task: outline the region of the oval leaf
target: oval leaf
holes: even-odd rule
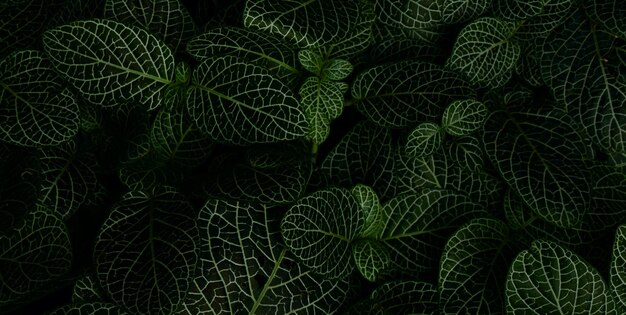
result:
[[[405,147],[405,152],[408,156],[416,158],[425,157],[431,155],[440,148],[443,141],[443,136],[441,128],[435,123],[426,122],[420,124],[414,129],[411,132],[408,137]]]
[[[476,100],[467,99],[452,102],[444,111],[442,121],[442,128],[448,133],[454,136],[464,136],[472,133],[482,127],[487,117],[488,111],[487,107],[482,103]]]

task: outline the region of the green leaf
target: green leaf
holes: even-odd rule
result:
[[[384,272],[391,265],[390,254],[387,247],[386,247],[379,241],[371,239],[359,239],[352,246],[355,263],[357,268],[363,277],[369,281],[373,282],[377,281],[382,272]]]
[[[186,102],[191,116],[201,130],[216,141],[237,144],[262,143],[292,140],[304,136],[308,129],[306,117],[298,101],[287,86],[269,74],[267,70],[231,56],[205,59],[192,74],[192,82]]]
[[[329,80],[337,81],[342,80],[349,76],[353,69],[352,65],[349,61],[341,59],[331,59],[326,62],[320,74],[321,78]]]
[[[536,240],[529,250],[525,250],[518,254],[510,267],[506,283],[506,306],[508,314],[607,314],[607,304],[611,298],[607,288],[599,272],[573,252],[549,241]]]
[[[626,38],[626,10],[619,0],[595,0],[586,2],[590,17],[595,21],[601,24],[610,32],[617,35],[623,39]]]
[[[449,134],[456,136],[466,136],[481,128],[486,120],[488,113],[487,107],[481,102],[470,99],[451,102],[444,111],[442,119],[442,128]]]
[[[32,50],[14,52],[0,62],[0,140],[19,145],[36,147],[57,145],[70,140],[78,131],[79,118],[78,114],[79,110],[73,96],[64,88],[59,76],[53,70],[49,62],[40,52]]]
[[[490,8],[492,1],[490,0],[444,0],[441,9],[441,19],[444,24],[452,24],[461,23],[475,19],[482,15]]]
[[[507,266],[513,258],[507,251],[508,229],[505,223],[494,219],[480,218],[471,221],[463,226],[453,234],[447,242],[442,255],[439,272],[439,279],[440,305],[444,314],[458,314],[462,313],[475,314],[503,314],[503,300],[502,293],[504,289],[503,280],[506,276],[507,269],[502,266]]]
[[[191,70],[189,64],[186,62],[182,61],[177,64],[176,63],[175,72],[175,79],[177,83],[185,84],[189,82],[191,75]]]
[[[37,297],[40,291],[50,290],[49,284],[56,280],[71,269],[72,261],[72,246],[70,242],[70,237],[64,222],[58,217],[44,209],[33,211],[28,215],[22,225],[6,235],[0,235],[0,290],[0,304],[4,306],[10,305],[20,300],[28,298],[32,299]]]
[[[182,302],[196,272],[198,232],[194,219],[195,215],[190,204],[171,188],[161,186],[144,191],[132,191],[125,194],[104,222],[95,245],[95,263],[98,280],[112,300],[132,312],[142,314],[172,314]]]
[[[455,137],[449,140],[444,146],[448,149],[447,152],[448,156],[463,168],[472,172],[481,172],[485,166],[485,158],[483,153],[482,144],[475,136],[464,136],[462,137]]]
[[[438,293],[436,287],[429,283],[406,280],[398,280],[385,283],[376,288],[365,302],[362,309],[353,308],[347,315],[364,315],[397,314],[439,314],[438,299]]]
[[[305,49],[298,52],[298,59],[301,65],[308,71],[316,75],[320,75],[325,63],[324,56],[316,49]]]
[[[165,88],[174,81],[174,58],[171,50],[155,36],[142,29],[132,27],[110,20],[86,20],[75,22],[46,31],[43,36],[44,47],[57,71],[88,100],[93,103],[105,106],[111,106],[129,102],[138,102],[152,109],[159,107]]]
[[[246,27],[280,35],[282,37],[292,41],[302,48],[311,46],[320,47],[340,43],[344,43],[370,27],[372,19],[366,18],[366,23],[362,23],[364,18],[371,14],[371,4],[367,1],[339,1],[313,0],[301,1],[277,0],[251,0],[246,2],[244,13],[244,23]]]
[[[383,210],[385,220],[381,240],[390,251],[392,266],[395,272],[413,277],[422,272],[431,272],[435,269],[440,257],[443,244],[458,227],[469,219],[486,213],[481,206],[473,202],[466,196],[453,192],[442,190],[423,189],[420,193],[405,194],[395,197],[383,205]]]
[[[626,312],[626,225],[621,225],[616,231],[610,267],[610,289],[615,299],[617,306],[621,313]]]
[[[311,269],[315,272],[329,279],[338,279],[345,278],[353,272],[355,265],[353,260],[351,247],[352,243],[360,234],[364,225],[363,215],[356,200],[348,190],[337,188],[329,188],[325,190],[317,191],[299,200],[288,210],[281,223],[281,231],[286,245],[296,258],[301,261],[303,265]]]
[[[411,59],[417,56],[422,60],[435,63],[442,54],[440,47],[419,39],[405,38],[385,38],[373,46],[369,52],[370,60],[374,61],[378,63],[395,62],[402,60]]]
[[[436,151],[439,150],[443,141],[443,131],[437,124],[429,122],[425,122],[420,124],[412,130],[407,139],[405,146],[405,152],[408,156],[416,158],[425,157],[431,155]]]
[[[591,200],[590,191],[590,174],[584,162],[585,158],[586,144],[579,136],[568,118],[559,111],[531,110],[527,111],[506,112],[500,111],[492,113],[487,120],[483,137],[486,152],[506,182],[538,216],[561,227],[573,227],[581,223],[582,219],[589,209]]]
[[[89,274],[75,281],[72,293],[72,303],[76,304],[93,302],[104,301],[106,300],[106,294],[98,283],[96,276],[91,274]]]
[[[344,95],[348,88],[348,84],[341,82],[334,82],[321,79],[317,77],[308,77],[300,88],[299,92],[303,108],[309,122],[309,126],[308,137],[315,143],[320,144],[324,142],[330,133],[330,125],[333,120],[341,115],[344,105]]]
[[[543,8],[547,3],[554,2],[550,0],[546,1],[540,0],[501,0],[497,1],[494,1],[494,10],[496,14],[508,20],[512,21],[521,20],[525,20],[536,16],[542,13]]]
[[[446,70],[441,66],[416,60],[408,60],[400,62],[375,66],[359,74],[352,85],[352,96],[356,102],[357,109],[370,120],[382,126],[389,127],[408,127],[422,121],[431,121],[438,120],[444,109],[443,106],[457,99],[473,98],[476,92],[468,83],[460,78],[456,73]]]
[[[609,32],[586,17],[585,12],[579,12],[568,19],[545,40],[541,60],[541,71],[545,81],[552,89],[558,103],[583,127],[583,131],[591,138],[596,145],[609,152],[626,152],[626,84],[623,67],[619,68],[618,47],[626,47],[616,33]]]
[[[129,313],[119,306],[112,303],[94,302],[86,302],[88,303],[73,304],[58,308],[51,312],[46,315],[131,315]]]
[[[104,17],[128,25],[134,25],[142,28],[157,36],[161,40],[168,44],[172,50],[176,52],[181,50],[184,46],[187,40],[195,34],[195,25],[191,16],[181,1],[177,0],[141,0],[137,1],[119,0],[107,0],[104,9]]]
[[[235,56],[267,69],[271,73],[281,79],[288,83],[295,79],[299,72],[296,66],[298,61],[295,48],[281,38],[275,35],[237,27],[223,26],[221,27],[213,28],[204,33],[193,38],[187,45],[187,52],[197,59],[201,61],[205,59],[223,56]]]
[[[575,0],[533,0],[529,1],[513,0],[502,0],[498,1],[494,1],[494,10],[496,15],[503,17],[507,20],[514,22],[522,21],[515,36],[526,41],[535,39],[539,37],[545,37],[564,21],[568,17],[571,10],[579,2]]]
[[[267,207],[239,202],[209,199],[201,210],[198,221],[201,233],[200,264],[196,278],[183,306],[176,314],[180,315],[239,314],[308,314],[315,315],[330,314],[343,304],[349,289],[347,280],[324,280],[297,262],[290,251],[285,248],[280,238],[280,232],[276,227],[279,219]]]
[[[511,40],[517,29],[517,24],[490,17],[484,17],[473,21],[462,29],[455,43],[450,57],[447,62],[448,67],[464,75],[472,82],[478,85],[495,88],[503,86],[508,80],[519,58],[521,51],[520,46],[515,42]]]
[[[362,184],[358,184],[351,188],[351,193],[357,201],[364,218],[364,224],[363,229],[359,236],[363,238],[370,238],[379,239],[383,227],[384,221],[381,204],[375,191],[370,187]]]

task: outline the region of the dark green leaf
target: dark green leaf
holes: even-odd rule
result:
[[[437,124],[429,122],[425,122],[420,124],[412,130],[407,139],[405,146],[405,153],[409,156],[415,158],[427,157],[440,149],[443,141],[443,131]]]
[[[466,136],[481,128],[485,121],[488,114],[488,108],[481,102],[470,99],[455,101],[448,105],[444,111],[441,124],[443,129],[448,133],[454,136]]]

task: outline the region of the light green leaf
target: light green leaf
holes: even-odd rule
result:
[[[78,114],[79,110],[73,96],[63,87],[63,83],[59,76],[54,72],[50,63],[40,52],[32,50],[14,52],[0,62],[0,140],[19,145],[36,147],[58,145],[71,139],[78,131],[79,118]]]
[[[166,185],[141,191],[132,191],[125,194],[104,222],[97,239],[94,251],[96,271],[99,282],[113,301],[134,313],[143,314],[172,314],[182,302],[191,284],[196,271],[198,232],[192,207],[182,196]]]
[[[357,109],[370,120],[382,126],[389,127],[408,127],[422,121],[431,121],[438,120],[444,109],[443,106],[455,100],[474,97],[476,90],[454,72],[446,70],[441,66],[416,60],[409,60],[390,64],[378,65],[360,73],[356,78],[352,86],[352,96],[356,102]]]
[[[51,312],[46,315],[131,315],[129,313],[119,306],[115,304],[111,303],[97,302],[89,302],[85,303],[73,304],[58,308]]]
[[[509,253],[507,246],[509,235],[506,224],[498,220],[483,218],[479,218],[471,221],[463,226],[453,234],[447,242],[442,255],[439,272],[439,279],[440,305],[444,314],[458,314],[462,313],[475,314],[503,314],[503,297],[504,287],[502,279],[506,277],[507,270],[502,266],[507,266],[513,258]]]
[[[473,202],[467,196],[444,190],[423,189],[420,193],[403,194],[395,197],[383,205],[383,210],[385,221],[383,231],[380,239],[390,251],[392,266],[395,273],[413,277],[422,272],[431,272],[435,269],[445,242],[448,238],[458,227],[469,219],[486,214],[481,206]]]
[[[281,223],[281,230],[286,245],[296,258],[305,266],[317,273],[329,279],[338,279],[345,278],[353,272],[355,265],[352,255],[351,244],[358,237],[364,227],[364,217],[356,200],[348,190],[337,188],[330,188],[315,192],[299,200],[288,210]]]
[[[314,74],[319,76],[323,67],[325,62],[324,57],[318,50],[314,49],[305,49],[298,52],[298,58],[300,63],[305,69]]]
[[[75,281],[72,293],[72,303],[76,304],[93,302],[104,301],[106,300],[106,294],[102,288],[99,284],[97,279],[95,275],[89,274]]]
[[[448,105],[444,111],[442,119],[442,128],[448,133],[454,136],[466,136],[481,128],[486,120],[488,113],[487,107],[481,102],[470,99],[455,101]]]
[[[322,70],[320,75],[322,79],[337,81],[345,79],[352,72],[353,68],[352,64],[349,61],[341,59],[329,59],[325,64]]]
[[[356,184],[351,190],[352,194],[356,199],[364,218],[364,224],[363,229],[359,236],[363,238],[370,238],[379,239],[384,223],[382,208],[378,197],[375,191],[371,187],[361,184]]]
[[[345,43],[354,37],[359,37],[359,33],[366,32],[374,19],[369,17],[372,9],[369,1],[337,1],[315,0],[300,1],[278,0],[251,0],[246,2],[244,13],[244,23],[246,27],[276,34],[292,41],[302,47],[308,47],[313,46],[318,47]]]
[[[301,97],[301,102],[309,122],[309,126],[308,137],[315,143],[320,144],[325,141],[330,132],[330,123],[342,113],[344,105],[344,95],[348,88],[348,84],[341,82],[334,82],[321,79],[317,77],[308,77],[300,88],[299,93]]]
[[[275,228],[279,222],[269,209],[263,206],[237,202],[211,199],[201,209],[198,220],[201,233],[200,263],[197,276],[183,306],[175,314],[175,315],[298,314],[325,315],[337,310],[348,296],[348,280],[324,280],[297,262],[290,251],[282,244],[279,230]]]
[[[373,282],[377,281],[380,275],[391,265],[390,254],[387,247],[377,240],[369,239],[359,239],[352,246],[355,263],[357,268],[363,277],[369,281]]]
[[[425,157],[431,155],[436,151],[439,150],[443,141],[443,131],[437,124],[429,122],[425,122],[420,124],[412,130],[407,139],[405,146],[405,154],[411,157],[416,158]]]
[[[610,290],[611,290],[620,313],[626,312],[626,225],[621,225],[616,231],[610,267]]]
[[[177,0],[107,0],[104,7],[104,17],[113,20],[129,25],[134,25],[142,28],[157,36],[161,40],[168,44],[175,52],[182,50],[187,40],[195,34],[195,25],[191,16],[181,1]]]
[[[295,79],[299,72],[296,66],[298,61],[295,48],[277,36],[244,28],[225,26],[209,29],[204,33],[193,38],[187,45],[187,52],[197,59],[201,61],[205,59],[223,56],[235,56],[267,69],[278,78],[283,80],[288,83]]]
[[[511,266],[507,277],[505,294],[507,314],[616,314],[607,310],[607,304],[611,298],[607,288],[599,272],[573,252],[549,241],[536,240],[529,250],[525,250],[518,254]]]
[[[177,64],[176,63],[175,72],[175,78],[177,83],[179,83],[184,84],[189,82],[191,74],[191,70],[189,64],[186,62],[182,61]]]
[[[590,208],[590,174],[585,164],[586,144],[576,132],[569,118],[559,111],[531,110],[525,111],[508,112],[498,111],[491,114],[486,122],[483,140],[487,154],[507,183],[533,212],[547,221],[562,227],[573,227],[579,224]]]
[[[464,75],[472,82],[479,85],[494,88],[503,86],[508,80],[519,58],[521,51],[520,46],[515,42],[511,40],[517,29],[517,24],[490,17],[484,17],[473,21],[462,29],[455,43],[450,57],[447,62],[448,67]]]
[[[70,242],[70,237],[64,222],[59,217],[44,209],[32,211],[27,216],[22,225],[6,235],[0,235],[0,305],[7,306],[26,298],[36,298],[39,292],[51,289],[48,285],[70,270],[72,263],[72,246]]]
[[[44,47],[57,71],[61,73],[67,81],[80,91],[84,97],[92,103],[107,106],[119,105],[128,102],[138,102],[152,109],[158,108],[165,89],[174,79],[174,58],[171,50],[162,42],[153,35],[142,29],[128,26],[111,20],[86,20],[75,22],[46,31],[43,36]]]
[[[231,56],[205,59],[192,74],[192,84],[189,90],[186,102],[191,116],[201,130],[213,139],[219,142],[241,144],[274,142],[291,140],[304,136],[309,128],[306,117],[298,101],[288,87],[269,74],[267,70]]]

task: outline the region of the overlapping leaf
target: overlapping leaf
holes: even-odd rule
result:
[[[607,287],[599,272],[573,252],[549,241],[539,240],[534,242],[529,250],[525,250],[518,255],[510,267],[506,283],[506,308],[508,314],[615,314],[610,305],[612,300]]]
[[[355,265],[352,255],[351,244],[359,235],[364,226],[364,217],[356,200],[348,190],[337,188],[329,188],[329,189],[317,191],[297,201],[288,211],[281,223],[281,231],[286,245],[293,254],[305,266],[326,278],[337,279],[345,278],[354,271]]]
[[[387,247],[386,247],[379,241],[371,239],[360,239],[355,242],[352,248],[353,250],[353,255],[356,267],[365,279],[373,282],[377,281],[380,275],[384,273],[387,268],[391,265],[391,258]]]
[[[270,209],[245,203],[212,199],[207,202],[200,212],[199,219],[201,234],[201,248],[199,272],[183,306],[174,314],[183,315],[226,314],[328,314],[334,312],[343,302],[348,292],[348,282],[344,280],[324,280],[297,262],[292,255],[281,243],[279,230],[275,228],[279,222]]]
[[[445,24],[452,24],[465,22],[479,17],[489,9],[492,2],[491,0],[443,0],[443,5],[441,8],[442,14],[442,22]]]
[[[468,99],[464,100],[455,101],[448,105],[444,111],[442,119],[442,128],[448,133],[454,136],[463,136],[468,135],[481,128],[485,121],[488,113],[487,107],[481,102],[475,100]]]
[[[437,124],[429,122],[425,122],[420,124],[412,130],[407,139],[405,146],[405,152],[408,156],[416,158],[425,157],[431,155],[441,147],[443,140],[443,131]]]
[[[444,314],[452,314],[466,313],[473,314],[503,314],[503,304],[502,293],[504,289],[502,281],[506,276],[506,268],[501,267],[508,265],[512,258],[507,255],[508,230],[505,223],[494,219],[480,218],[471,221],[455,232],[450,238],[445,246],[440,265],[439,276],[440,305]]]
[[[197,67],[192,76],[192,82],[186,102],[191,116],[201,130],[216,141],[238,144],[260,143],[284,141],[296,139],[305,135],[308,129],[308,122],[300,104],[288,87],[277,79],[272,76],[264,69],[232,56],[226,56],[206,59]]]
[[[37,297],[36,292],[50,290],[51,288],[46,286],[71,269],[72,261],[72,249],[68,232],[64,222],[58,217],[44,209],[33,211],[26,217],[22,225],[17,228],[10,234],[0,236],[0,304],[8,306],[22,299]]]
[[[483,169],[485,164],[484,161],[485,158],[483,152],[482,145],[476,136],[465,136],[463,137],[456,137],[448,141],[444,146],[448,148],[447,153],[450,158],[463,168],[473,172],[479,172]]]
[[[520,45],[511,40],[517,29],[516,23],[489,17],[484,17],[476,20],[465,26],[457,38],[450,57],[447,63],[448,67],[464,75],[472,82],[478,85],[492,87],[502,87],[507,81],[519,58],[521,51]]]
[[[404,127],[411,126],[421,121],[438,120],[444,109],[443,106],[455,100],[474,97],[475,91],[468,83],[460,78],[456,73],[446,70],[441,66],[416,60],[409,60],[390,64],[386,64],[373,67],[359,74],[352,85],[352,96],[357,103],[357,108],[370,120],[382,126],[389,127]]]
[[[404,38],[385,38],[372,47],[369,52],[371,60],[378,63],[395,62],[406,59],[410,59],[418,57],[421,60],[427,61],[435,63],[441,55],[441,48],[437,46],[418,39]]]
[[[184,5],[178,0],[107,0],[104,9],[104,17],[110,19],[129,25],[134,25],[142,28],[155,35],[170,46],[173,51],[180,51],[188,39],[194,35],[195,31],[195,25],[191,16]]]
[[[495,5],[494,10],[497,15],[503,17],[507,20],[514,22],[518,21],[522,21],[516,33],[516,37],[525,40],[532,40],[539,37],[545,37],[556,27],[560,25],[569,15],[572,8],[574,8],[577,2],[576,0],[549,0],[541,1],[533,0],[529,1],[511,0],[505,0],[501,1],[494,1]]]
[[[106,293],[102,289],[98,282],[97,278],[93,274],[89,274],[76,281],[72,293],[72,303],[76,304],[93,302],[102,301],[106,301]]]
[[[357,183],[351,190],[352,195],[354,196],[364,217],[364,224],[362,232],[360,233],[360,237],[365,238],[371,238],[376,239],[380,238],[380,234],[384,225],[384,220],[381,205],[378,197],[375,191],[371,187]]]
[[[378,20],[383,23],[390,26],[412,29],[425,29],[432,28],[440,24],[442,17],[442,10],[444,5],[443,1],[430,1],[408,0],[380,0],[376,2],[376,12],[378,16]]]
[[[424,282],[396,280],[382,284],[373,291],[368,298],[349,310],[348,315],[366,315],[395,314],[438,314],[439,309],[438,302],[438,293],[436,287],[429,283]]]
[[[56,69],[77,89],[82,92],[84,97],[93,103],[107,106],[111,106],[133,101],[138,102],[153,109],[158,107],[166,86],[174,81],[174,57],[169,47],[154,36],[146,31],[137,27],[132,27],[110,20],[84,20],[65,25],[46,31],[43,36],[44,46]]]
[[[621,313],[626,312],[626,226],[622,225],[616,231],[610,268],[610,289],[615,299],[616,306]]]
[[[287,83],[292,81],[298,73],[296,52],[293,46],[284,41],[278,36],[248,29],[235,27],[224,26],[207,30],[206,32],[193,38],[187,45],[187,52],[191,54],[195,59],[201,60],[226,55],[239,57],[267,69],[273,74]]]
[[[104,222],[95,245],[95,261],[98,280],[113,301],[137,314],[172,314],[183,301],[195,275],[198,256],[197,253],[198,231],[194,220],[195,216],[191,207],[182,197],[171,188],[160,186],[156,188],[150,188],[145,191],[132,191],[124,195]]]
[[[58,75],[54,72],[50,63],[39,51],[27,50],[16,52],[0,61],[0,140],[24,146],[32,146],[36,147],[57,145],[70,140],[77,133],[79,121],[78,113],[79,109],[72,94],[63,87],[63,83]]]
[[[309,122],[309,126],[308,137],[315,143],[319,144],[325,141],[330,133],[330,123],[342,113],[344,104],[344,95],[348,88],[348,84],[341,82],[335,82],[327,80],[323,80],[317,77],[308,77],[300,88],[299,93],[301,97],[301,102]]]
[[[547,221],[562,227],[573,227],[579,224],[590,208],[590,174],[584,162],[585,158],[586,145],[576,132],[567,116],[559,111],[531,110],[504,113],[500,111],[491,114],[486,124],[483,139],[487,154],[507,183],[535,213]]]

